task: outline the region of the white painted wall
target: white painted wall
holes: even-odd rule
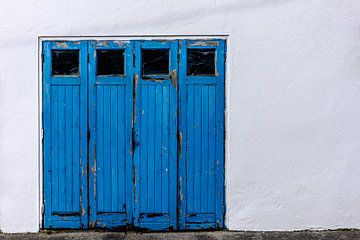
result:
[[[196,35],[229,34],[227,70],[227,148],[226,154],[227,206],[226,224],[230,230],[287,230],[317,228],[360,228],[360,0],[188,0],[174,1],[157,0],[111,0],[103,1],[87,0],[69,1],[22,0],[6,1],[2,0],[0,11],[0,229],[5,232],[35,232],[39,230],[40,182],[39,177],[38,36],[101,36],[177,34],[182,35]]]

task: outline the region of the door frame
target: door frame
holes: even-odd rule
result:
[[[114,41],[118,40],[122,41],[131,40],[204,40],[221,39],[226,41],[225,48],[225,55],[224,98],[224,102],[225,106],[224,111],[224,209],[224,229],[227,229],[228,223],[227,207],[229,204],[229,193],[227,187],[228,177],[226,173],[228,172],[229,164],[227,160],[230,159],[229,153],[227,150],[230,144],[227,132],[229,124],[228,111],[230,91],[231,74],[230,69],[232,69],[231,61],[232,57],[231,50],[232,36],[227,33],[221,34],[209,34],[205,35],[187,34],[167,34],[141,35],[124,35],[102,36],[91,35],[85,36],[77,36],[41,35],[37,37],[37,51],[38,65],[37,69],[38,87],[38,158],[38,219],[39,229],[44,229],[44,160],[44,146],[43,118],[43,60],[43,41],[77,41],[84,40],[105,41],[109,40]]]

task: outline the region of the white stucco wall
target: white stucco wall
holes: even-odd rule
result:
[[[229,35],[226,81],[227,106],[226,191],[227,204],[226,225],[230,230],[287,230],[317,228],[360,228],[360,0],[184,0],[180,1],[150,0],[113,0],[103,1],[87,0],[73,1],[18,0],[14,1],[1,1],[0,15],[0,229],[4,232],[35,232],[39,230],[40,214],[39,150],[38,63],[38,36],[107,36],[176,34],[181,35]]]

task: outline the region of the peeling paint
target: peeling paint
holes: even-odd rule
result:
[[[80,200],[81,214],[83,217],[86,213],[86,212],[83,205],[83,197],[82,199],[83,193],[83,188],[81,185],[80,190],[80,199],[79,197]]]
[[[182,144],[182,133],[180,130],[178,133],[178,137],[179,151],[179,157],[181,160],[183,147]]]
[[[182,176],[180,176],[179,185],[180,190],[179,193],[180,200],[182,203],[183,199],[183,181]]]
[[[213,47],[219,46],[219,43],[215,41],[198,41],[194,42],[188,45],[191,46],[215,46]]]
[[[97,43],[97,46],[103,46],[107,47],[108,45],[108,41],[101,41]]]
[[[133,167],[134,171],[134,177],[133,182],[134,180],[134,201],[136,204],[137,200],[137,191],[136,187],[137,177],[137,171],[136,166]]]
[[[91,229],[95,229],[96,228],[96,224],[95,220],[94,220],[90,222],[89,227]]]
[[[60,48],[68,48],[68,44],[65,42],[56,42],[56,46]]]
[[[178,90],[178,81],[177,72],[176,70],[172,70],[170,74],[170,76],[171,84],[176,88],[174,89]]]
[[[93,183],[94,187],[93,185],[94,191],[94,199],[96,199],[96,193],[97,195],[96,189],[96,185],[97,177],[96,179],[97,171],[97,155],[96,140],[94,143],[94,161],[93,172],[92,170],[93,174],[94,184]]]

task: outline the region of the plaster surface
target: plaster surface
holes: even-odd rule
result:
[[[360,2],[356,0],[206,0],[190,1],[140,0],[136,1],[122,0],[97,1],[93,0],[61,0],[57,1],[27,0],[1,1],[0,16],[0,228],[2,232],[39,232],[41,198],[39,124],[41,111],[39,107],[39,37],[92,36],[181,35],[229,35],[226,77],[226,227],[232,230],[281,230],[360,228],[360,53]]]

